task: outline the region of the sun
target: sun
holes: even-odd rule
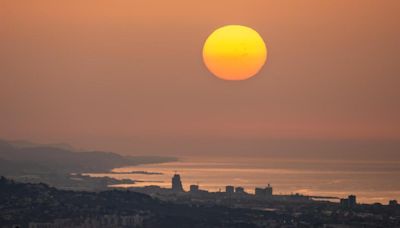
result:
[[[267,58],[267,48],[264,41],[257,31],[249,27],[238,25],[229,25],[216,29],[207,39],[203,48],[203,59],[206,66],[214,75],[223,80],[245,80],[250,78],[257,74],[261,70],[265,63]]]

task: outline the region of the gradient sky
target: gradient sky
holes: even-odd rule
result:
[[[1,0],[0,5],[0,138],[31,140],[41,142],[65,142],[84,148],[110,150],[130,154],[195,154],[204,152],[226,154],[236,149],[239,154],[254,151],[263,154],[270,140],[352,141],[400,141],[400,29],[400,2],[396,0],[279,1],[221,0],[186,1],[182,0],[156,1],[88,1],[84,0],[52,1],[27,1]],[[238,24],[250,26],[262,35],[268,46],[268,62],[259,75],[247,81],[233,82],[219,80],[208,72],[202,61],[202,47],[207,36],[215,29],[226,24]]]

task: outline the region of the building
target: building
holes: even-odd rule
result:
[[[255,195],[258,197],[268,197],[272,196],[273,189],[272,188],[269,183],[268,186],[265,188],[255,188]]]
[[[347,198],[343,198],[341,199],[340,200],[340,206],[344,208],[347,208],[349,204],[348,201],[348,199]]]
[[[265,189],[261,188],[255,188],[255,195],[258,197],[265,197],[266,196],[266,192]]]
[[[346,198],[340,199],[340,205],[344,208],[352,208],[356,206],[357,204],[356,200],[356,196],[354,195],[349,195],[348,198]]]
[[[179,174],[175,174],[172,179],[172,190],[175,192],[184,192],[182,185],[181,179]]]
[[[197,185],[190,185],[190,192],[194,193],[192,192],[198,192],[199,190],[199,186]]]
[[[245,192],[243,187],[236,187],[235,189],[235,193],[242,194],[246,193]]]
[[[357,202],[356,201],[356,196],[354,195],[349,195],[348,198],[349,207],[351,207],[351,208],[356,206]]]
[[[398,204],[397,200],[390,200],[389,202],[389,206],[398,206]]]
[[[235,193],[234,192],[234,186],[226,186],[225,188],[225,192],[231,194]]]
[[[273,195],[273,189],[271,185],[269,183],[265,189],[266,193],[267,198],[268,197]]]

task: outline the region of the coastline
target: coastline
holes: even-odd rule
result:
[[[171,188],[171,178],[175,172],[181,174],[184,189],[188,191],[191,184],[198,184],[201,189],[216,192],[228,185],[241,186],[249,193],[254,193],[254,187],[262,187],[270,183],[274,186],[274,194],[281,195],[299,194],[313,196],[328,196],[342,198],[352,194],[357,195],[360,202],[369,204],[376,203],[387,204],[388,200],[395,199],[400,193],[400,188],[393,179],[400,171],[391,169],[385,170],[381,168],[384,164],[377,163],[359,162],[354,163],[348,162],[343,167],[330,163],[317,163],[309,166],[309,162],[305,164],[300,161],[296,163],[292,162],[261,161],[257,164],[248,165],[244,162],[238,162],[210,159],[211,161],[181,158],[179,162],[171,162],[160,164],[131,166],[113,169],[113,173],[89,173],[93,176],[107,176],[118,179],[130,179],[138,181],[134,184],[120,185],[116,187],[141,187],[155,185],[165,188]],[[163,173],[159,175],[145,175],[145,172]],[[318,170],[316,166],[324,166]],[[289,169],[288,166],[295,166]]]

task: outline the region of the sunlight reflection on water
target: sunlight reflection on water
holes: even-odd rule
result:
[[[247,192],[253,193],[255,187],[265,186],[269,183],[273,185],[275,194],[301,193],[301,194],[345,197],[350,194],[356,194],[360,202],[371,203],[376,202],[387,203],[389,199],[398,199],[400,195],[400,184],[398,180],[400,172],[400,164],[396,162],[370,162],[316,161],[286,160],[251,159],[232,159],[228,161],[224,159],[219,160],[213,159],[212,163],[204,159],[192,159],[168,163],[133,166],[113,169],[113,172],[123,172],[123,174],[107,173],[89,174],[93,176],[108,176],[120,179],[129,179],[141,181],[131,185],[124,185],[119,187],[158,185],[162,187],[170,187],[170,179],[176,170],[181,175],[184,187],[188,191],[190,184],[199,184],[200,188],[212,191],[224,190],[226,185],[243,186]],[[159,172],[162,175],[150,175],[138,173],[133,174],[127,173],[134,171]]]

